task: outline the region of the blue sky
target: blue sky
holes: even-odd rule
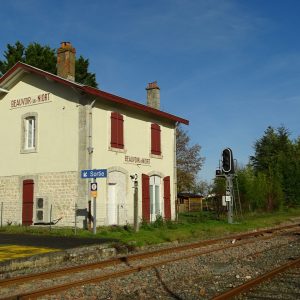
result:
[[[161,109],[189,120],[191,125],[185,128],[190,136],[192,144],[198,143],[202,146],[201,155],[206,157],[205,165],[198,175],[201,180],[211,180],[214,176],[223,148],[232,147],[234,156],[240,164],[246,164],[253,153],[253,143],[261,137],[268,126],[277,127],[283,125],[290,130],[292,139],[299,136],[300,126],[299,118],[300,110],[300,0],[184,0],[153,0],[149,1],[135,0],[116,0],[112,1],[96,0],[77,1],[11,0],[1,1],[0,60],[8,43],[13,44],[19,39],[26,47],[31,41],[57,48],[62,41],[70,41],[76,49],[78,54],[90,59],[90,71],[96,73],[100,89],[142,103],[146,101],[146,83],[157,80],[161,90]]]

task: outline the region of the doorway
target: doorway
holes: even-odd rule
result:
[[[33,224],[33,209],[34,189],[34,181],[30,179],[28,180],[24,180],[23,182],[23,186],[22,205],[22,225],[28,226]]]
[[[108,186],[108,196],[107,213],[107,217],[108,225],[116,225],[117,223],[117,216],[116,197],[116,184],[114,183],[109,183]]]
[[[127,181],[126,175],[122,172],[113,170],[109,172],[108,179],[107,187],[108,191],[107,196],[107,224],[112,225],[125,225],[127,222],[127,218],[126,195],[126,179]]]

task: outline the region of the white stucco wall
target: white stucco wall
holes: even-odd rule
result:
[[[1,122],[0,131],[1,144],[0,151],[1,163],[0,176],[7,176],[28,174],[46,172],[54,172],[73,171],[77,170],[78,158],[78,109],[76,101],[76,94],[72,89],[64,87],[37,76],[28,74],[10,90],[8,94],[0,101],[0,118]],[[27,113],[37,113],[38,118],[37,147],[37,152],[33,153],[21,153],[21,148],[22,116]],[[16,107],[12,109],[11,104],[12,100],[36,96],[45,93],[50,93],[50,100],[40,104]],[[65,101],[64,98],[65,98],[71,101]]]
[[[2,209],[3,223],[22,224],[22,206],[23,180],[30,179],[34,180],[33,222],[37,221],[35,217],[36,200],[39,196],[45,199],[45,212],[48,216],[44,219],[49,220],[50,208],[52,204],[52,219],[62,218],[58,225],[72,226],[74,219],[74,208],[78,194],[77,180],[78,176],[78,113],[77,96],[73,90],[35,75],[27,74],[10,89],[8,94],[0,100],[0,138],[1,142],[0,153],[1,166],[0,171],[0,201]],[[23,151],[22,142],[22,132],[25,126],[22,125],[24,114],[34,114],[37,118],[37,140],[36,151],[27,153]],[[31,104],[40,94],[47,94],[47,100],[36,105],[17,105],[18,99],[31,98]]]
[[[28,73],[10,89],[8,94],[0,99],[0,138],[1,142],[0,153],[1,162],[0,175],[0,202],[4,203],[5,219],[18,223],[22,223],[22,182],[26,179],[34,179],[34,197],[44,197],[47,201],[48,208],[53,205],[53,219],[63,217],[58,225],[72,226],[74,219],[74,205],[79,203],[81,209],[87,207],[90,197],[86,179],[79,179],[79,170],[88,164],[87,148],[88,144],[88,112],[77,100],[82,96],[71,88],[36,75]],[[133,223],[133,200],[134,190],[130,175],[137,174],[139,185],[139,216],[142,217],[142,185],[141,178],[142,174],[157,175],[161,177],[161,197],[163,201],[163,178],[170,175],[171,207],[172,218],[175,218],[174,162],[175,141],[174,136],[174,123],[150,116],[144,112],[134,110],[96,98],[95,106],[92,110],[92,145],[94,149],[92,156],[92,168],[99,169],[107,169],[108,173],[113,172],[108,178],[98,179],[97,216],[97,225],[107,225],[108,197],[108,184],[119,177],[120,187],[115,191],[122,205],[124,200],[125,205],[119,213],[123,223]],[[22,131],[22,117],[28,113],[35,113],[38,119],[37,140],[37,151],[32,153],[23,153],[21,141]],[[121,150],[111,149],[110,145],[111,137],[111,111],[120,112],[124,118],[124,141],[125,147]],[[160,124],[161,132],[161,156],[151,155],[151,123]],[[49,94],[49,101],[33,105],[22,105],[16,108],[10,106],[13,100],[29,97],[33,98],[44,93]],[[126,156],[150,160],[150,164],[142,164],[132,163],[125,160]],[[78,132],[81,125],[83,132]],[[86,139],[82,138],[86,133]]]
[[[170,175],[171,205],[171,209],[172,217],[175,217],[174,173],[174,125],[150,117],[142,113],[135,112],[117,107],[108,106],[98,102],[93,110],[93,145],[94,149],[93,158],[93,168],[98,169],[108,169],[108,171],[118,169],[126,175],[127,181],[125,199],[126,197],[127,219],[129,223],[133,223],[133,199],[134,193],[133,184],[130,178],[130,174],[137,174],[139,183],[139,215],[142,219],[142,183],[141,178],[142,174],[151,175],[155,174],[160,176],[162,180],[161,185],[161,196],[163,200],[163,178]],[[124,149],[111,149],[110,145],[111,137],[111,111],[118,112],[123,115],[124,121]],[[105,224],[106,221],[108,192],[107,187],[107,179],[97,179],[99,187],[97,206],[97,210],[100,224]],[[160,157],[151,154],[151,123],[157,123],[161,129],[161,148],[162,154]],[[150,164],[144,164],[130,163],[125,161],[125,156],[129,156],[150,159]]]

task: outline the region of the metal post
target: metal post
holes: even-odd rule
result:
[[[75,203],[75,224],[74,233],[76,236],[77,232],[77,203]]]
[[[230,201],[227,202],[228,212],[228,223],[231,224],[233,223],[233,205],[232,188],[232,179],[231,175],[226,175],[226,196],[230,196]]]
[[[93,197],[93,234],[96,234],[96,197]],[[96,178],[93,178],[93,182],[96,183]]]
[[[137,178],[134,182],[134,230],[135,232],[139,231],[138,213],[138,183]]]
[[[3,219],[3,202],[1,202],[1,228],[3,225],[2,221]]]
[[[88,169],[91,169],[92,167],[93,154],[94,150],[93,145],[92,126],[93,117],[92,112],[93,107],[96,100],[93,100],[88,107],[88,145],[87,149],[88,153]],[[92,214],[91,210],[91,206],[90,189],[91,181],[89,178],[88,183],[88,194],[87,192],[88,198],[87,196],[88,204],[88,228],[90,231],[91,227],[91,214]]]
[[[50,230],[51,232],[51,228],[52,216],[52,205],[51,203],[50,210]]]

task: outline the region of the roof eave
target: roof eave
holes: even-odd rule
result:
[[[61,77],[26,64],[18,61],[15,65],[0,78],[0,87],[5,90],[5,89],[9,84],[10,80],[14,77],[16,73],[24,71],[34,73],[54,81],[70,87],[78,89],[88,94],[95,96],[101,97],[110,101],[116,103],[131,107],[160,117],[165,118],[174,122],[178,122],[189,126],[189,121],[185,119],[176,116],[153,108],[130,100],[105,92],[100,90],[65,79]]]
[[[119,96],[114,95],[107,92],[101,91],[97,89],[87,86],[80,88],[86,92],[86,93],[91,94],[95,96],[101,97],[115,103],[121,104],[152,114],[177,122],[187,125],[189,125],[189,121],[185,119],[176,116],[154,108],[126,99]]]

